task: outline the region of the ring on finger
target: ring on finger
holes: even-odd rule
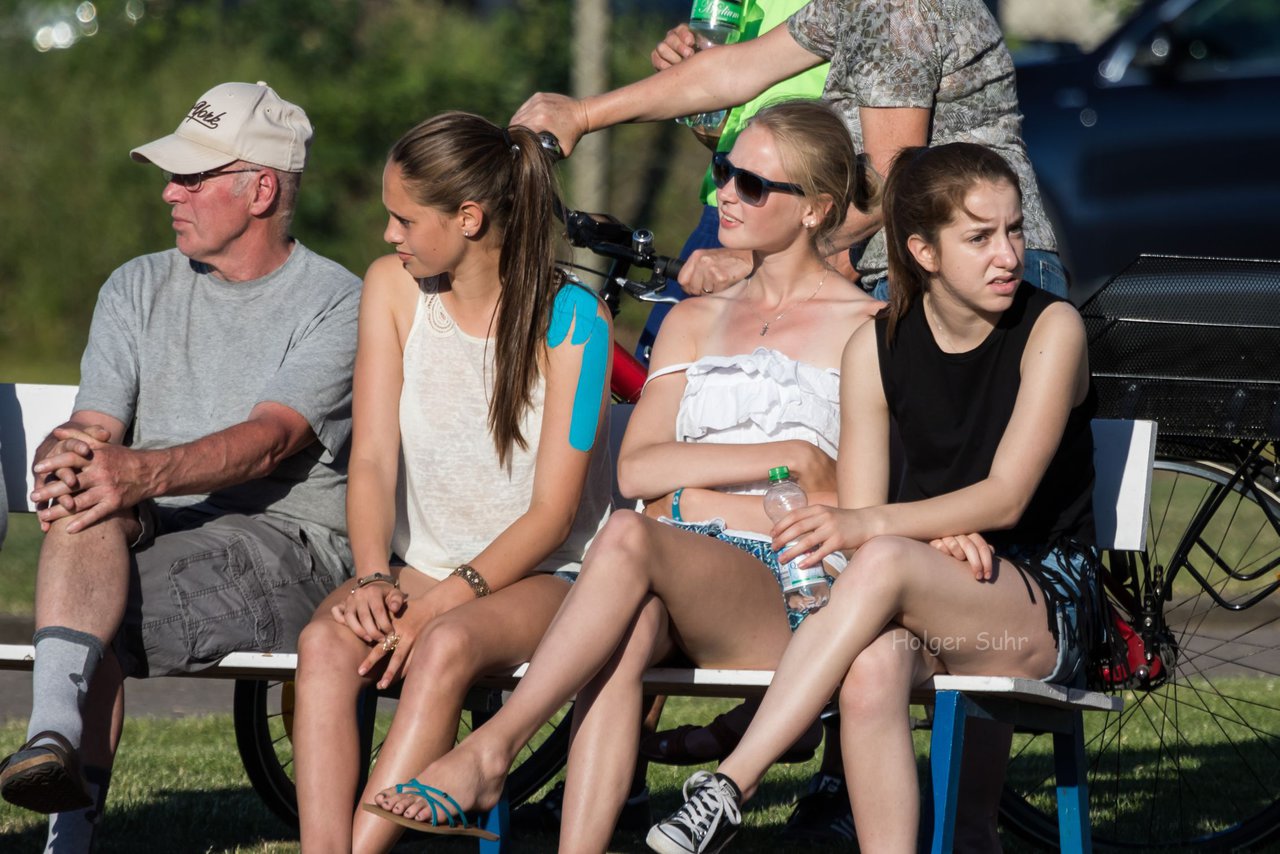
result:
[[[385,636],[380,646],[384,652],[392,652],[396,649],[401,638],[398,634],[394,632]]]
[[[709,289],[705,286],[700,286],[701,291],[704,295],[708,295],[713,293],[713,289]]]

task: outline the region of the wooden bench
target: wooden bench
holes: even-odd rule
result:
[[[1065,851],[1091,851],[1091,842],[1083,745],[1083,711],[1119,712],[1123,703],[1118,697],[1020,678],[947,676],[939,676],[913,695],[913,702],[934,705],[931,757],[934,812],[933,852],[951,851],[965,722],[970,717],[991,718],[1054,734],[1061,848]],[[1095,421],[1095,504],[1100,546],[1112,549],[1137,550],[1144,548],[1155,437],[1154,422]],[[11,513],[34,511],[27,498],[31,490],[30,457],[41,440],[70,414],[75,387],[0,383],[0,445]],[[653,668],[644,676],[647,693],[709,697],[742,698],[762,696],[772,679],[772,671]],[[292,680],[296,666],[296,654],[242,652],[229,655],[218,664],[196,675],[206,678]],[[0,669],[25,670],[31,667],[33,655],[31,645],[0,645]],[[482,854],[507,851],[505,801],[487,820],[503,839],[479,843]],[[511,689],[525,672],[528,665],[483,679],[481,687]]]

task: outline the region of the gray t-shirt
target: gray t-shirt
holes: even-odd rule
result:
[[[268,476],[204,495],[164,496],[156,502],[169,507],[188,506],[212,514],[264,514],[286,528],[300,526],[314,551],[334,576],[342,576],[350,551],[346,541],[345,490],[352,406],[351,389],[361,280],[342,267],[297,243],[284,265],[258,280],[231,283],[208,274],[208,269],[174,249],[136,258],[114,271],[100,292],[81,366],[81,382],[74,409],[104,412],[128,425],[127,443],[138,449],[169,447],[198,439],[246,420],[255,405],[269,400],[290,407],[308,420],[318,440],[283,462]]]
[[[788,20],[790,35],[804,49],[831,62],[823,96],[843,117],[858,151],[864,150],[859,107],[919,107],[933,110],[929,145],[961,141],[984,144],[1001,154],[1018,176],[1023,198],[1024,232],[1027,249],[1056,251],[1056,240],[1044,211],[1033,169],[1020,134],[1022,117],[1017,104],[1013,63],[1000,29],[983,0],[813,0]],[[883,276],[888,261],[882,230],[872,237],[857,267],[868,279]]]

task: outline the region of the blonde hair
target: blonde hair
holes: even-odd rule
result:
[[[814,100],[791,100],[768,105],[749,119],[748,126],[759,126],[770,131],[778,145],[781,159],[789,181],[802,187],[806,198],[815,201],[830,199],[831,204],[810,236],[816,244],[826,239],[843,225],[848,210],[866,177],[845,124],[825,102]],[[863,186],[863,199],[868,196]]]

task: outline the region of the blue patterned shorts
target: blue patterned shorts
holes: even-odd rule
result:
[[[782,569],[772,548],[771,541],[727,532],[724,523],[717,519],[699,523],[679,521],[664,518],[662,522],[676,528],[700,535],[709,536],[743,551],[755,558],[768,568],[779,585],[780,593],[784,584]],[[794,610],[787,607],[786,612],[790,628],[794,632],[811,612],[810,610]],[[829,584],[834,584],[834,579],[828,572],[826,576]]]

